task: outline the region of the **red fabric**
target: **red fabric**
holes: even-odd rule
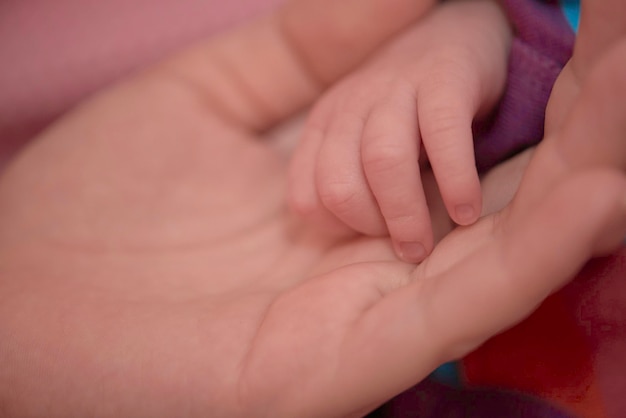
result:
[[[484,386],[515,389],[541,397],[560,405],[580,416],[595,418],[621,418],[626,410],[626,286],[626,249],[614,256],[591,262],[572,283],[550,298],[528,319],[512,329],[494,338],[463,360],[464,375],[469,386]]]

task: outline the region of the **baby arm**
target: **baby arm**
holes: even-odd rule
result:
[[[342,224],[353,230],[370,235],[390,234],[399,257],[417,263],[433,249],[433,234],[418,162],[425,159],[422,146],[432,167],[448,213],[455,222],[464,225],[475,222],[481,211],[481,197],[479,181],[475,166],[471,126],[474,118],[491,110],[504,88],[508,50],[511,34],[505,15],[494,0],[457,0],[442,4],[423,20],[379,52],[369,63],[337,85],[323,97],[313,110],[291,164],[289,193],[291,206],[301,214],[336,229]]]

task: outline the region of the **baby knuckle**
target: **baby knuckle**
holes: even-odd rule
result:
[[[362,149],[362,161],[368,171],[379,173],[384,172],[392,171],[405,161],[406,161],[408,155],[407,150],[402,147],[397,145],[385,144],[383,142],[385,138],[380,137],[382,139],[369,141],[367,146],[364,145]]]
[[[324,205],[331,210],[339,210],[343,211],[348,208],[356,201],[359,194],[358,188],[352,182],[341,181],[335,180],[337,181],[325,182],[319,186],[319,196]]]
[[[427,141],[433,138],[459,136],[459,142],[462,138],[459,134],[466,126],[466,121],[452,110],[445,108],[433,108],[425,119],[420,125],[420,129],[425,141]],[[435,140],[434,144],[438,145],[447,146]],[[471,126],[467,126],[467,129],[471,129]]]

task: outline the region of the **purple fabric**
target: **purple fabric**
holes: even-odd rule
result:
[[[542,140],[546,105],[553,85],[559,73],[571,55],[575,36],[564,17],[557,2],[542,2],[535,0],[503,0],[508,15],[516,32],[516,36],[513,42],[509,62],[509,70],[506,91],[491,120],[477,123],[475,129],[475,146],[476,160],[479,171],[483,172],[512,155]]]
[[[539,400],[520,393],[505,391],[481,389],[458,389],[428,380],[402,394],[389,403],[370,414],[368,418],[491,418],[525,418],[529,417],[556,418],[570,418],[570,416]]]

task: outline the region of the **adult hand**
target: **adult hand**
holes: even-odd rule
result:
[[[285,211],[285,162],[269,144],[259,140],[258,134],[313,98],[318,91],[309,74],[321,74],[302,63],[327,63],[327,82],[361,58],[356,54],[334,68],[332,57],[313,37],[287,35],[292,47],[277,29],[281,13],[195,49],[91,100],[44,134],[12,163],[0,180],[0,405],[7,416],[360,416],[422,378],[440,363],[464,354],[490,336],[523,318],[551,291],[566,282],[589,257],[613,249],[626,231],[623,167],[578,170],[564,176],[547,169],[564,155],[559,147],[540,147],[518,197],[508,209],[471,227],[455,230],[417,267],[397,261],[388,240],[359,237],[342,241],[321,235]],[[624,48],[606,60],[590,83],[590,92],[606,82],[603,71],[624,63]],[[614,71],[613,78],[622,78],[608,99],[621,101],[626,89],[622,75]],[[598,98],[591,94],[580,98],[582,108]],[[602,146],[624,147],[616,138]],[[589,122],[583,115],[569,124]],[[293,44],[302,58],[294,60]]]

